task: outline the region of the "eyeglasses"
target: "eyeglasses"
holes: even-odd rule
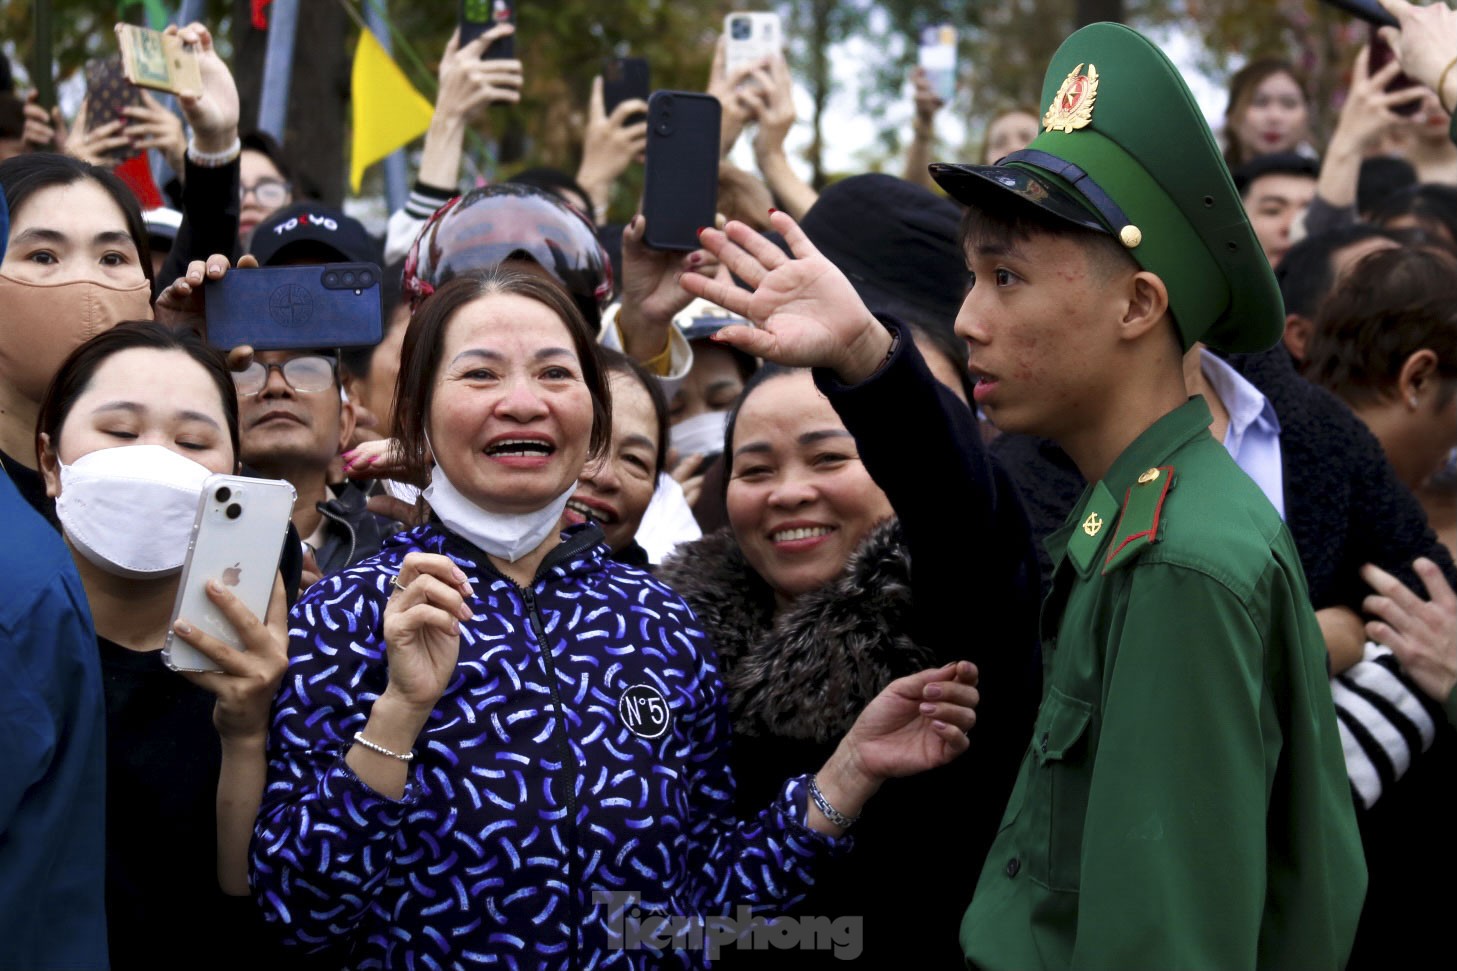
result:
[[[271,207],[280,207],[288,202],[291,191],[291,186],[288,182],[266,176],[251,186],[240,183],[240,204],[251,191],[260,205]]]
[[[264,390],[274,369],[278,370],[289,387],[298,393],[313,393],[325,391],[334,387],[336,382],[336,362],[331,358],[321,355],[308,354],[295,357],[281,364],[255,361],[242,371],[233,373],[235,388],[240,395],[247,396],[257,395]]]

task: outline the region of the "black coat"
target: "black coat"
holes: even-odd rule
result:
[[[835,582],[800,598],[776,619],[772,593],[725,530],[681,548],[660,568],[660,576],[690,603],[719,653],[736,731],[732,754],[740,817],[762,809],[787,776],[818,770],[865,704],[894,678],[966,657],[979,665],[981,698],[970,751],[951,764],[916,777],[888,781],[855,826],[855,852],[816,878],[816,888],[795,913],[802,916],[862,917],[861,967],[964,968],[957,934],[1025,750],[1040,691],[1040,660],[1036,639],[1037,579],[1026,521],[1010,483],[985,454],[973,413],[934,380],[904,331],[898,349],[882,370],[861,385],[846,388],[818,371],[815,379],[855,438],[863,462],[900,517],[872,532]],[[844,967],[831,951],[745,951],[728,948],[714,967]]]

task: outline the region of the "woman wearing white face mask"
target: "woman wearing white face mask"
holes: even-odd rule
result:
[[[255,909],[247,897],[246,850],[262,792],[267,721],[271,700],[287,664],[283,585],[276,581],[267,621],[261,622],[220,586],[208,594],[238,630],[247,650],[238,653],[178,621],[177,634],[221,665],[222,672],[177,674],[164,668],[160,658],[195,510],[207,475],[235,471],[238,435],[236,398],[224,360],[194,335],[147,322],[127,322],[92,339],[66,358],[40,407],[36,438],[37,460],[86,590],[101,653],[107,709],[107,896],[109,948],[112,966],[185,966],[199,962],[244,967],[258,958]],[[232,942],[225,953],[215,948],[219,938]]]
[[[0,163],[0,182],[12,210],[8,244],[0,270],[0,306],[5,309],[0,325],[0,456],[27,502],[54,521],[54,513],[34,464],[33,449],[36,416],[47,388],[65,356],[91,337],[126,319],[150,319],[152,271],[145,226],[139,207],[129,190],[112,173],[67,156],[40,153],[18,156]]]
[[[974,666],[962,663],[900,679],[873,700],[817,776],[791,778],[751,820],[733,819],[726,707],[714,657],[684,602],[647,573],[610,560],[599,528],[582,523],[560,534],[558,520],[586,464],[606,448],[612,415],[591,331],[568,296],[535,274],[500,268],[451,280],[420,305],[405,340],[394,411],[400,447],[413,470],[423,474],[432,456],[431,522],[394,537],[376,557],[318,582],[293,609],[290,666],[270,734],[269,783],[254,842],[252,882],[268,918],[301,947],[333,952],[347,966],[407,967],[702,967],[707,953],[634,943],[623,923],[644,911],[688,918],[749,906],[771,912],[802,891],[816,864],[845,850],[843,829],[885,778],[939,765],[965,750],[976,698]]]

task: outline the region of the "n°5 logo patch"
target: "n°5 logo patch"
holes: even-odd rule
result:
[[[634,734],[645,739],[657,739],[667,732],[670,723],[671,715],[666,699],[656,687],[648,684],[638,684],[628,687],[619,699],[619,715],[625,727]]]

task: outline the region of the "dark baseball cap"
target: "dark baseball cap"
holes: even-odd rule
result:
[[[248,251],[264,266],[278,266],[300,261],[381,263],[382,247],[359,221],[334,208],[311,202],[303,202],[291,205],[274,213],[255,228]]]

